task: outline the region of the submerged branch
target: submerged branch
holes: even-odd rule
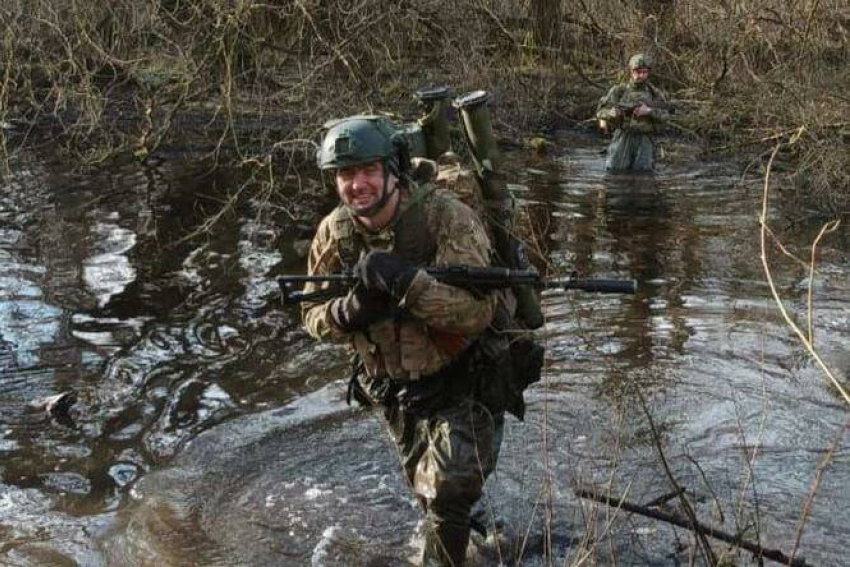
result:
[[[684,488],[679,484],[670,468],[665,454],[661,445],[661,439],[643,395],[638,388],[636,393],[648,422],[657,451],[666,476],[677,495],[679,502],[687,517],[692,532],[696,535],[700,548],[709,564],[713,566],[718,564],[717,558],[707,539],[705,534],[700,528],[700,524],[696,517],[696,514],[687,497]]]
[[[718,529],[712,526],[698,522],[693,526],[690,519],[674,514],[632,503],[624,499],[599,493],[592,487],[580,487],[575,490],[576,495],[582,498],[602,503],[612,507],[617,508],[684,528],[711,537],[752,553],[757,557],[768,559],[792,567],[807,567],[811,566],[804,559],[789,557],[779,550],[767,548]]]
[[[801,544],[805,526],[809,517],[814,499],[820,487],[823,474],[832,462],[836,452],[840,447],[846,433],[850,427],[850,418],[848,418],[836,437],[832,445],[820,464],[818,468],[809,494],[804,504],[800,519],[799,520],[795,540],[795,544],[791,554],[791,559],[794,559]]]

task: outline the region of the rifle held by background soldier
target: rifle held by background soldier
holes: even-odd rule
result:
[[[636,109],[644,103],[641,102],[619,102],[615,104],[615,108],[618,112],[621,117],[633,117]]]
[[[654,108],[663,109],[670,111],[669,105],[660,102],[654,102],[650,105],[644,101],[639,101],[635,102],[617,102],[614,106],[619,112],[622,117],[634,117],[634,111],[643,104],[652,109]]]

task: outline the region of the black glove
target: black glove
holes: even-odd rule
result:
[[[386,294],[369,291],[359,282],[349,291],[346,296],[335,299],[331,306],[331,316],[337,326],[345,332],[351,332],[364,330],[378,321],[392,317],[395,310],[395,301]]]
[[[405,260],[397,254],[375,250],[368,253],[354,268],[354,272],[367,290],[380,293],[388,294],[397,299],[401,299],[405,294],[417,272],[417,268],[413,267]]]

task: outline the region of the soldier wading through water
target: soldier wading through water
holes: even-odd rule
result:
[[[493,251],[483,223],[461,200],[434,185],[434,165],[412,175],[406,140],[385,118],[374,116],[355,116],[331,124],[316,158],[321,169],[334,172],[336,189],[341,202],[320,224],[311,247],[307,268],[312,276],[354,271],[359,282],[343,297],[303,305],[304,325],[314,338],[350,344],[362,364],[351,379],[356,398],[383,411],[400,456],[406,478],[426,513],[423,566],[464,564],[473,506],[480,499],[485,481],[496,465],[505,408],[516,406],[505,386],[505,368],[511,367],[510,349],[500,348],[493,331],[506,309],[502,292],[478,293],[441,283],[419,268],[446,265],[490,266]],[[327,284],[309,283],[304,292],[320,290]]]
[[[629,59],[628,66],[630,78],[629,82],[616,85],[601,99],[598,105],[596,116],[604,130],[614,129],[613,139],[607,150],[606,170],[614,172],[636,171],[645,172],[652,171],[654,166],[654,146],[652,137],[662,123],[670,117],[665,107],[666,101],[665,95],[649,82],[652,60],[646,54],[636,54]]]

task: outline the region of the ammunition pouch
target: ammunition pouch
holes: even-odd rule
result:
[[[350,406],[352,398],[360,405],[368,407],[380,406],[386,410],[396,407],[410,413],[427,415],[455,405],[461,400],[473,398],[485,405],[494,416],[509,412],[520,420],[524,419],[525,410],[524,391],[532,384],[540,381],[544,358],[545,349],[529,336],[491,329],[487,331],[462,355],[446,368],[433,375],[407,382],[383,378],[369,381],[365,386],[360,379],[363,374],[363,367],[359,360],[354,361],[348,389],[347,401]]]
[[[471,362],[471,370],[477,384],[477,397],[495,416],[507,411],[520,420],[524,420],[525,406],[523,395],[528,386],[540,380],[544,359],[545,349],[529,334],[518,326],[504,309],[500,307],[493,328],[487,330],[477,341]]]
[[[353,398],[360,405],[368,407],[380,406],[385,409],[397,407],[408,413],[426,415],[451,407],[462,400],[476,398],[476,375],[470,371],[475,349],[473,345],[446,367],[435,373],[415,380],[399,380],[383,377],[362,381],[360,377],[365,375],[362,365],[354,367],[349,386],[348,404]]]
[[[478,398],[495,416],[507,411],[520,420],[524,419],[525,410],[524,391],[532,384],[540,380],[544,357],[544,348],[529,338],[520,338],[498,348],[498,354],[488,354],[479,361],[474,373],[478,379]],[[494,344],[501,343],[503,339],[497,339]]]

